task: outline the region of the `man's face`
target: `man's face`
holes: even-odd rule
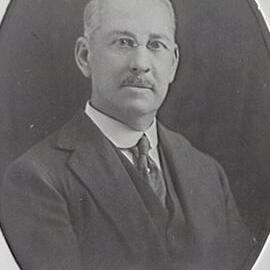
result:
[[[93,40],[89,41],[89,51],[87,59],[88,64],[91,71],[92,85],[92,93],[91,102],[94,107],[122,121],[127,116],[139,117],[146,115],[155,115],[158,109],[161,105],[167,93],[169,84],[173,80],[178,63],[178,54],[177,47],[174,41],[174,34],[172,28],[173,22],[167,7],[159,1],[153,0],[109,0],[103,6],[100,20],[100,28],[95,32]]]

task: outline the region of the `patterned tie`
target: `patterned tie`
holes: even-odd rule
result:
[[[138,170],[142,173],[144,177],[148,182],[151,187],[160,200],[163,206],[166,208],[166,202],[165,204],[166,194],[166,188],[164,179],[161,172],[154,161],[149,155],[150,145],[150,143],[145,134],[143,134],[143,135],[136,145],[136,146],[130,148],[131,153],[132,151],[134,163]]]

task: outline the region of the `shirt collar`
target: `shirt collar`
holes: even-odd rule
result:
[[[87,116],[91,118],[91,119],[97,126],[101,131],[116,147],[125,149],[132,147],[137,144],[138,140],[142,137],[143,133],[145,133],[150,143],[151,149],[157,147],[158,141],[157,131],[156,118],[148,129],[144,131],[137,131],[124,124],[118,120],[114,119],[91,106],[90,102],[87,102],[85,108],[85,112]]]

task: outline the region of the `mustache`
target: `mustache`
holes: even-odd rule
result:
[[[144,88],[148,88],[153,89],[154,87],[154,83],[150,80],[142,77],[136,76],[129,76],[123,80],[121,84],[122,87],[133,87]]]

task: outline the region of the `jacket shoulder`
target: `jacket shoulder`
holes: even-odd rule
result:
[[[161,131],[166,134],[167,139],[175,149],[179,150],[191,158],[197,160],[201,160],[202,162],[206,162],[218,164],[218,162],[211,156],[207,153],[200,150],[194,146],[192,144],[185,136],[168,128],[161,124],[159,124],[160,126]]]
[[[227,177],[225,172],[223,168],[218,161],[208,154],[201,151],[192,145],[189,140],[182,135],[167,128],[162,125],[160,127],[160,132],[164,142],[164,148],[166,149],[167,157],[170,157],[170,161],[176,169],[190,179],[194,179],[193,184],[198,186],[198,179],[200,179],[200,184],[211,187],[215,187],[219,190],[227,193],[229,185]]]
[[[63,151],[57,148],[57,142],[58,134],[61,128],[54,132],[36,144],[31,147],[25,152],[10,163],[6,170],[3,178],[1,182],[2,188],[9,182],[19,183],[23,184],[29,181],[34,181],[36,184],[41,183],[57,188],[57,182],[55,176],[63,171],[64,165],[69,155],[68,151]]]

